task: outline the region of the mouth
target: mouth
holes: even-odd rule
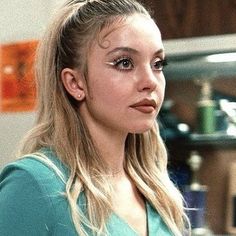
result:
[[[131,108],[133,108],[143,113],[151,113],[155,111],[157,107],[157,104],[155,100],[153,99],[144,99],[140,101],[132,105],[131,104]]]

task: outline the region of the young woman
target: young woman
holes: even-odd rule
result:
[[[160,109],[164,97],[165,83],[163,68],[166,64],[165,55],[160,32],[156,24],[142,5],[134,0],[101,0],[87,1],[69,0],[61,8],[49,27],[39,47],[36,68],[36,74],[38,89],[38,112],[36,125],[24,140],[19,160],[6,166],[0,175],[0,235],[95,235],[128,236],[140,235],[147,236],[183,235],[187,219],[184,213],[181,195],[171,182],[167,172],[167,154],[159,133],[156,117]]]

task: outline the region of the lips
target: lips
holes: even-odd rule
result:
[[[153,99],[144,99],[140,101],[132,105],[131,104],[131,108],[133,108],[143,113],[151,113],[156,110],[157,104],[155,100]]]

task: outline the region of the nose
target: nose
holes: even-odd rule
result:
[[[145,67],[147,68],[143,68],[139,71],[138,86],[138,90],[139,92],[144,91],[154,91],[158,85],[158,84],[162,82],[163,83],[162,81],[164,81],[164,76],[162,72],[163,71],[154,71],[150,68],[152,67]]]

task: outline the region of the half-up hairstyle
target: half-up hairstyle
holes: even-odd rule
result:
[[[87,127],[80,117],[76,100],[66,92],[61,79],[61,71],[65,68],[76,68],[83,72],[85,79],[87,72],[87,56],[91,45],[95,40],[99,40],[99,34],[102,30],[118,20],[123,20],[135,14],[141,14],[151,16],[141,4],[134,0],[94,0],[88,1],[68,0],[59,10],[55,16],[41,41],[38,51],[36,63],[36,75],[38,91],[38,108],[36,124],[23,141],[20,156],[35,153],[43,147],[48,147],[52,149],[65,165],[69,167],[71,173],[66,181],[65,195],[68,200],[74,225],[80,236],[86,236],[87,234],[82,225],[88,227],[97,235],[106,235],[106,222],[112,211],[112,187],[107,177],[108,173],[107,167],[102,163]],[[125,170],[142,194],[159,213],[174,235],[182,235],[184,228],[185,217],[181,195],[169,179],[167,171],[167,155],[165,147],[160,136],[157,121],[150,131],[140,134],[129,134],[126,141],[126,147]],[[86,197],[87,209],[86,217],[78,208],[77,201],[82,191]],[[50,163],[44,155],[34,154],[43,160],[47,163]]]

